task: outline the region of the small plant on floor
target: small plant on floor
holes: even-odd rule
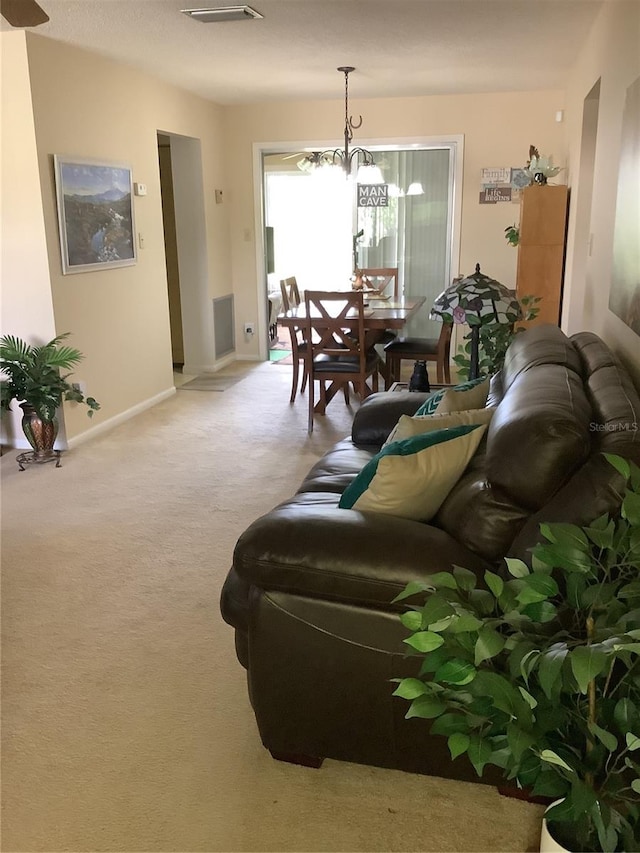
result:
[[[522,560],[506,559],[508,573],[485,571],[482,585],[473,573],[460,567],[433,575],[426,584],[411,582],[395,601],[421,596],[400,619],[411,635],[404,641],[422,661],[417,677],[400,679],[395,694],[411,703],[406,716],[434,720],[430,731],[447,737],[451,758],[466,754],[480,776],[488,763],[501,767],[506,777],[537,795],[559,800],[545,815],[553,835],[570,851],[628,851],[640,849],[640,469],[621,457],[605,455],[626,481],[618,515],[604,515],[585,527],[558,523],[540,525],[545,542],[533,547],[531,569]]]
[[[524,327],[514,324],[494,323],[481,324],[479,331],[479,375],[490,376],[502,368],[507,350],[512,341],[517,334],[524,331]],[[470,377],[471,351],[471,333],[465,336],[465,343],[458,348],[458,352],[453,358],[454,362],[465,377]],[[535,319],[539,312],[538,304],[542,297],[527,295],[518,299],[522,313],[521,322]]]

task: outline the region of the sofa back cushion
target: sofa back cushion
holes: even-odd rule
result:
[[[586,392],[592,407],[592,420],[589,425],[592,438],[593,450],[588,460],[540,511],[531,516],[511,544],[508,554],[527,560],[530,555],[529,551],[540,539],[540,525],[542,521],[572,523],[583,527],[599,516],[616,511],[619,506],[623,480],[602,454],[609,453],[620,455],[640,465],[640,397],[629,376],[600,338],[589,332],[582,332],[572,336],[571,340],[583,363]]]
[[[474,551],[489,559],[496,559],[507,552],[509,545],[531,514],[542,508],[590,454],[592,443],[592,409],[583,384],[581,362],[570,341],[557,327],[539,326],[518,335],[508,352],[501,380],[503,394],[488,428],[485,446],[443,503],[437,517],[438,524]]]
[[[571,340],[583,363],[586,380],[586,391],[592,407],[594,417],[590,427],[597,449],[603,452],[619,454],[640,463],[640,396],[626,371],[598,336],[590,332],[582,332],[572,336]]]
[[[530,328],[524,333],[517,334],[508,348],[501,374],[503,395],[508,391],[513,382],[524,372],[543,365],[553,364],[562,366],[582,376],[582,364],[578,354],[565,334],[556,326],[549,324],[541,324]]]
[[[580,376],[562,365],[548,364],[534,367],[523,373],[512,383],[492,419],[487,440],[486,475],[493,488],[501,489],[520,505],[534,511],[544,505],[570,475],[587,457],[591,448],[590,424],[592,412]]]

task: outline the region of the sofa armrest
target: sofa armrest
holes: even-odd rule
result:
[[[403,391],[399,392],[383,392],[375,393],[366,398],[356,413],[352,427],[352,439],[355,444],[360,446],[365,445],[382,446],[402,415],[413,416],[419,407],[429,397],[428,393]]]
[[[443,530],[423,523],[385,515],[289,502],[278,507],[252,524],[238,540],[234,554],[234,570],[245,583],[269,590],[280,590],[368,606],[392,607],[391,602],[410,580],[425,580],[431,573],[451,569],[453,565],[460,565],[482,575],[490,564],[464,547]]]

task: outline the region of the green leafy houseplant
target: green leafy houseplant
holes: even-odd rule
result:
[[[492,322],[479,325],[479,374],[489,376],[500,370],[503,364],[506,352],[515,335],[524,331],[524,327],[513,324]],[[466,375],[470,376],[471,352],[471,332],[464,337],[466,343],[460,346],[457,354],[452,359]],[[522,314],[521,321],[532,321],[539,313],[537,305],[542,297],[527,295],[518,299]]]
[[[406,716],[433,720],[432,733],[446,736],[452,758],[466,754],[480,776],[488,763],[499,766],[507,778],[537,795],[560,801],[545,815],[553,835],[571,851],[640,850],[640,468],[619,457],[607,455],[607,459],[627,480],[618,515],[601,517],[586,527],[557,523],[540,525],[544,540],[532,549],[531,567],[517,559],[506,559],[507,573],[485,572],[483,586],[472,572],[460,567],[431,576],[426,584],[411,582],[396,600],[420,597],[400,618],[410,634],[404,641],[422,661],[417,677],[400,679],[394,694],[411,702]]]
[[[511,246],[516,247],[519,245],[519,240],[520,236],[519,231],[519,227],[514,224],[507,226],[504,230],[505,238]]]
[[[85,397],[80,390],[68,381],[70,374],[61,375],[60,371],[70,369],[83,359],[81,351],[61,344],[70,334],[65,332],[42,346],[31,346],[22,339],[8,335],[0,337],[0,371],[2,375],[0,406],[1,410],[9,410],[13,399],[32,408],[43,422],[54,422],[57,410],[64,400],[85,404],[88,408],[87,414],[90,418],[101,405],[92,397]]]

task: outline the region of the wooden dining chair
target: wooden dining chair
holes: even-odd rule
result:
[[[398,267],[388,267],[386,268],[364,268],[360,271],[368,280],[370,285],[376,289],[383,296],[391,296],[394,300],[398,300],[399,296],[399,278]],[[379,344],[383,346],[395,340],[397,336],[396,332],[386,329],[380,338]],[[380,369],[382,369],[386,385],[386,364]]]
[[[392,383],[400,379],[401,364],[402,360],[420,360],[436,362],[437,384],[451,383],[450,368],[450,344],[452,332],[452,323],[443,323],[439,337],[432,339],[407,337],[409,338],[398,338],[385,346],[385,387],[388,389]]]
[[[280,280],[280,285],[282,297],[282,303],[283,311],[288,311],[292,308],[297,307],[300,303],[300,295],[296,277],[294,275]]]
[[[362,268],[358,271],[368,279],[370,283],[380,294],[392,296],[395,301],[399,298],[399,280],[398,267],[390,267],[388,268]]]
[[[304,330],[299,327],[289,327],[293,365],[292,376],[292,386],[290,398],[290,403],[294,402],[298,387],[298,381],[301,365],[302,367],[302,377],[301,392],[304,392],[307,382],[307,376],[305,368],[305,360],[306,346],[303,334]],[[300,305],[300,295],[296,277],[291,276],[280,280],[280,286],[282,298],[282,309],[285,313]]]
[[[341,292],[307,291],[305,295],[306,311],[305,329],[306,357],[305,365],[309,383],[308,396],[309,413],[308,432],[312,432],[315,412],[324,414],[327,405],[341,388],[347,401],[350,382],[362,400],[378,389],[379,356],[369,344],[365,331],[364,314],[364,297],[362,292],[348,291]],[[316,407],[315,398],[315,381],[319,382],[319,400]]]

